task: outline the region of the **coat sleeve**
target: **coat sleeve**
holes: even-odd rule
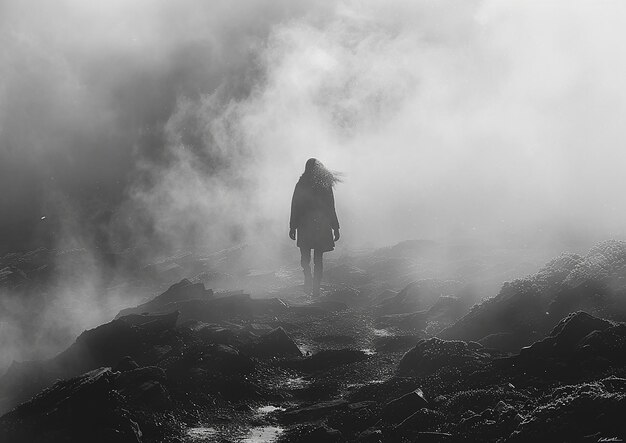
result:
[[[330,191],[329,206],[330,211],[331,227],[334,229],[338,230],[339,228],[339,224],[335,208],[334,194],[331,187]]]
[[[299,188],[298,184],[296,184],[293,195],[291,204],[290,223],[290,229],[298,229],[301,215],[301,192]]]

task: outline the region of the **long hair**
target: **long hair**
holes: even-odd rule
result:
[[[341,174],[335,171],[328,170],[320,161],[314,158],[310,158],[306,163],[304,173],[301,175],[300,180],[308,183],[314,188],[330,188],[334,187],[336,183],[342,183]]]

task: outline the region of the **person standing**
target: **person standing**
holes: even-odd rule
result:
[[[296,240],[301,253],[301,263],[304,274],[304,288],[306,292],[311,292],[315,295],[319,295],[321,281],[323,276],[323,253],[334,250],[335,243],[340,237],[338,220],[335,208],[333,189],[334,185],[341,181],[334,172],[329,171],[319,160],[312,158],[306,162],[304,171],[296,185],[292,199],[289,236],[292,240]],[[314,257],[314,270],[312,275],[310,263],[312,249]]]

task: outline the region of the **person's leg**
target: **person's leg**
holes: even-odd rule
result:
[[[319,294],[320,287],[323,275],[323,251],[318,250],[314,250],[314,269],[313,288],[314,294],[317,295]]]
[[[306,248],[300,248],[301,256],[301,265],[303,269],[304,277],[304,290],[308,292],[311,290],[312,280],[311,269],[310,265],[311,257],[311,250]]]

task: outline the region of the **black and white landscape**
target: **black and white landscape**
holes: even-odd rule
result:
[[[109,0],[0,0],[0,442],[192,443],[197,442],[617,442],[626,439],[626,178],[626,97],[625,6],[618,2],[569,1],[293,0]],[[290,205],[296,182],[313,156],[338,173],[333,195],[342,235],[333,251],[324,253],[324,274],[319,295],[304,288],[300,254],[289,234]]]

